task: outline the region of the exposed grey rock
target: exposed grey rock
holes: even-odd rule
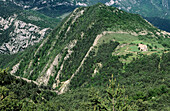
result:
[[[34,44],[39,42],[44,38],[46,34],[49,30],[49,28],[45,28],[43,29],[35,25],[30,23],[26,23],[22,21],[17,19],[17,15],[14,15],[5,19],[2,17],[0,17],[0,31],[2,31],[2,33],[7,30],[11,27],[13,27],[12,30],[10,28],[10,33],[11,34],[7,35],[10,41],[2,43],[2,45],[0,47],[0,53],[6,53],[13,54],[18,52],[26,48],[31,45],[35,45]]]

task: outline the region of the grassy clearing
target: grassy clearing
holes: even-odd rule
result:
[[[133,45],[142,44],[149,45],[154,48],[156,46],[157,49],[163,49],[164,47],[160,44],[156,41],[158,40],[152,39],[154,38],[150,39],[146,37],[147,38],[143,40],[139,40],[139,37],[128,34],[115,33],[113,34],[107,34],[101,38],[98,42],[98,45],[100,45],[104,43],[108,43],[113,40],[113,41],[117,41],[121,44],[135,44]]]
[[[71,12],[67,12],[69,13],[64,13],[64,14],[58,17],[55,18],[59,19],[63,19],[68,16]]]
[[[108,43],[112,40],[117,41],[121,43],[131,43],[131,42],[139,40],[138,37],[128,34],[115,33],[113,34],[107,34],[101,38],[98,42],[98,45],[101,45],[103,43]]]
[[[129,44],[134,46],[129,48],[132,49],[129,51],[136,51],[138,52],[137,44],[143,44],[149,46],[149,50],[152,49],[160,50],[164,50],[165,48],[160,44],[155,40],[157,39],[150,39],[146,37],[147,38],[143,40],[139,40],[139,37],[128,34],[114,33],[116,34],[107,34],[101,38],[98,42],[98,45],[100,45],[104,43],[109,43],[111,41],[117,41],[121,44]]]
[[[129,47],[130,52],[131,51],[136,52],[140,52],[140,49],[139,51],[138,46],[133,46],[135,45]]]
[[[165,48],[160,44],[156,41],[158,40],[152,38],[152,39],[146,37],[144,40],[140,40],[139,37],[128,34],[116,33],[112,34],[107,34],[101,38],[98,42],[98,46],[103,44],[104,43],[109,43],[111,41],[118,41],[120,43],[120,47],[117,47],[116,51],[113,52],[113,55],[117,55],[121,56],[122,55],[126,56],[128,54],[134,54],[131,56],[129,56],[125,59],[121,58],[120,60],[124,63],[129,63],[135,58],[140,56],[139,53],[141,54],[148,55],[155,53],[160,53],[164,52]],[[138,48],[138,44],[143,44],[148,46],[148,51],[144,52],[140,51]]]

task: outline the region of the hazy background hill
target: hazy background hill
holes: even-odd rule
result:
[[[53,18],[63,15],[65,13],[71,12],[72,11],[76,8],[76,4],[72,3],[74,2],[70,0],[4,0],[6,1],[10,1],[14,3],[16,5],[24,9],[31,9],[42,13],[48,16],[55,17]]]
[[[51,13],[52,15],[57,9],[61,11],[60,15],[61,14],[64,13],[64,10],[70,11],[74,9],[77,6],[86,6],[93,5],[100,2],[109,6],[115,6],[121,9],[131,12],[140,14],[146,17],[156,17],[165,18],[169,18],[170,9],[169,8],[170,4],[168,0],[35,0],[37,1],[31,0],[10,0],[14,3],[18,6],[19,6],[26,9],[31,9],[36,10],[45,13],[47,13],[42,11],[42,10],[46,10],[47,11],[49,9]],[[50,10],[51,7],[52,10]],[[4,0],[7,1],[9,0]],[[59,11],[58,14],[59,16]],[[70,7],[67,7],[68,6]]]
[[[30,9],[35,10],[49,16],[53,17],[57,17],[70,12],[76,8],[76,7],[83,6],[88,6],[93,5],[97,3],[101,3],[105,4],[109,6],[113,6],[118,8],[132,13],[136,13],[142,15],[143,17],[147,17],[149,21],[159,28],[163,30],[170,31],[169,28],[170,30],[169,26],[164,26],[164,24],[169,24],[170,14],[170,2],[167,0],[35,0],[37,1],[31,0],[12,0],[12,2],[21,7],[25,9]],[[152,17],[150,20],[148,17],[151,17]],[[156,17],[155,19],[152,18],[154,17]],[[4,0],[6,1],[8,0]],[[163,25],[162,23],[163,21]]]

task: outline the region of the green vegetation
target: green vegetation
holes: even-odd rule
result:
[[[15,64],[16,61],[12,61],[18,57],[18,55],[17,54],[9,55],[0,54],[0,65],[1,67],[0,68],[7,67],[11,67]],[[12,64],[13,62],[14,64]],[[8,64],[7,65],[7,63],[8,63]]]
[[[3,31],[2,35],[1,33],[0,46],[4,43],[8,42],[10,38],[9,36],[12,30],[13,32],[14,28],[13,26],[10,26],[7,30]]]
[[[15,75],[27,78],[35,81],[39,78],[45,76],[48,69],[54,66],[49,75],[49,80],[46,86],[42,83],[42,86],[37,86],[31,83],[27,83],[21,79],[17,79],[10,75],[5,71],[1,71],[2,79],[1,81],[8,81],[1,83],[1,90],[8,92],[12,92],[12,96],[16,95],[16,102],[25,100],[26,102],[21,103],[19,109],[25,110],[23,105],[30,106],[31,110],[68,110],[73,111],[78,110],[82,111],[103,110],[108,110],[113,109],[113,104],[116,110],[121,110],[125,111],[134,110],[142,111],[149,110],[169,110],[170,103],[169,99],[170,87],[169,79],[170,69],[169,63],[170,59],[170,55],[168,42],[169,40],[168,35],[161,34],[159,35],[155,33],[160,31],[149,24],[138,15],[130,14],[112,7],[108,7],[102,4],[98,4],[90,7],[83,7],[78,9],[67,17],[50,33],[44,41],[19,53],[14,56],[14,60],[10,62],[6,59],[0,64],[2,68],[7,67],[11,67],[20,62],[19,68],[15,74]],[[58,73],[60,73],[58,87],[53,88],[56,89],[60,89],[63,83],[71,78],[70,84],[65,88],[69,88],[66,93],[59,95],[55,94],[52,87],[56,80]],[[94,40],[105,31],[110,31],[114,33],[104,35],[97,41],[97,45],[93,46]],[[148,47],[148,51],[143,52],[138,50],[138,44],[143,44]],[[57,65],[52,64],[57,55],[61,55],[58,60]],[[147,35],[139,35],[143,31],[147,31]],[[115,33],[120,32],[126,32],[127,34]],[[136,36],[130,34],[135,32]],[[70,77],[75,74],[73,78]],[[3,57],[6,55],[0,55]],[[16,59],[15,56],[19,56]],[[114,73],[114,79],[112,76]],[[20,80],[22,82],[16,82]],[[23,96],[20,94],[24,93]],[[82,15],[80,14],[84,11]]]
[[[71,0],[60,0],[46,1],[46,3],[43,2],[45,1],[37,0],[35,1],[31,0],[27,1],[29,0],[16,0],[12,1],[6,0],[5,3],[1,0],[0,2],[3,2],[1,3],[10,5],[11,9],[14,7],[16,7],[22,9],[24,8],[24,10],[29,10],[34,9],[38,12],[44,15],[55,18],[62,15],[66,13],[72,12],[77,6],[71,5],[73,4],[69,1]]]
[[[17,6],[14,4],[10,2],[4,2],[0,1],[0,16],[4,18],[7,18],[14,15],[15,14],[17,15],[17,19],[18,19],[27,23],[30,23],[38,26],[44,28],[55,28],[58,23],[59,21],[60,23],[60,19],[52,18],[36,11],[30,10],[23,10],[21,7]]]
[[[90,103],[89,108],[90,106],[94,107],[94,111],[102,110],[106,110],[107,111],[107,110],[112,111],[110,110],[114,111],[116,110],[123,111],[129,111],[131,110],[136,111],[137,109],[137,107],[135,103],[134,102],[131,106],[130,103],[130,99],[129,101],[128,97],[125,97],[125,90],[124,88],[120,88],[119,83],[117,86],[116,82],[116,78],[114,81],[113,79],[113,75],[112,74],[112,78],[110,81],[109,79],[109,84],[106,90],[106,94],[108,94],[103,98],[99,96],[99,92],[93,92],[95,91],[93,88],[90,94],[91,99],[90,97],[91,105]]]
[[[138,41],[139,40],[138,37],[128,34],[116,33],[112,34],[108,34],[103,37],[99,40],[98,44],[102,44],[100,43],[105,42],[107,43],[111,41],[111,40],[118,41],[120,42],[118,43],[131,43],[135,41]]]
[[[129,47],[129,51],[130,50],[134,52],[139,52],[139,50],[137,46],[133,46]]]
[[[49,17],[38,12],[30,10],[26,10],[24,11],[20,13],[19,12],[18,19],[23,21],[24,21],[24,22],[33,24],[38,26],[42,28],[50,28],[54,29],[56,26],[60,21],[60,19],[57,19]]]
[[[157,53],[162,54],[164,51],[169,50],[170,47],[168,45],[164,45],[170,43],[168,38],[162,39],[157,39],[156,37],[152,37],[152,39],[149,34],[144,35],[140,35],[136,36],[129,34],[124,34],[117,32],[119,33],[107,34],[101,38],[98,42],[98,45],[102,45],[104,43],[108,43],[110,41],[118,41],[120,44],[118,48],[114,52],[112,51],[114,55],[118,55],[120,56],[120,60],[124,63],[128,63],[132,61],[134,59],[132,58],[140,57],[141,54],[149,55],[155,53]],[[147,51],[140,51],[140,48],[137,46],[140,44],[142,44],[147,46]],[[131,56],[125,57],[125,56],[129,54],[133,54]],[[167,42],[164,44],[165,40]]]
[[[86,84],[86,88],[82,85],[66,93],[61,95],[57,95],[49,91],[43,92],[48,89],[42,86],[43,90],[38,88],[37,86],[32,83],[28,83],[20,79],[16,79],[5,71],[1,71],[0,75],[1,77],[0,89],[1,99],[1,103],[0,108],[3,110],[7,110],[7,107],[10,111],[13,108],[21,110],[58,110],[82,110],[80,111],[99,109],[113,109],[113,104],[112,100],[114,96],[115,102],[115,109],[120,108],[125,108],[124,111],[129,111],[132,107],[134,111],[135,110],[169,110],[169,91],[170,93],[169,84],[169,60],[170,52],[161,56],[162,60],[160,60],[158,55],[145,56],[135,60],[129,64],[125,66],[125,73],[116,73],[114,78],[118,81],[114,81],[110,75],[103,75],[101,70],[100,74],[94,76],[96,83],[90,81]],[[79,82],[84,78],[80,78],[75,81],[72,82]],[[116,95],[111,96],[113,89],[113,87]],[[85,82],[93,78],[86,78]],[[106,67],[107,69],[111,69],[111,67]],[[100,79],[96,77],[101,75]],[[110,77],[110,82],[108,81]],[[108,85],[108,88],[105,87]],[[124,85],[124,88],[121,87]],[[122,101],[126,101],[126,105],[125,102]],[[107,77],[108,79],[104,78]],[[105,81],[102,80],[105,79]],[[93,88],[90,87],[93,86]]]
[[[138,57],[137,51],[138,53],[137,44],[142,43],[146,45],[150,46],[155,50],[161,53],[168,49],[164,48],[166,45],[168,48],[168,42],[163,40],[165,39],[170,40],[167,38],[163,38],[163,35],[160,36],[156,35],[157,29],[149,24],[138,15],[128,13],[117,9],[118,8],[104,6],[103,4],[99,4],[90,7],[83,8],[79,8],[76,12],[72,13],[61,22],[55,30],[48,35],[47,39],[44,40],[44,45],[35,53],[37,48],[39,47],[42,42],[31,48],[31,47],[25,51],[18,54],[19,57],[9,64],[3,64],[7,62],[3,62],[1,66],[2,68],[9,67],[16,64],[20,62],[19,70],[17,71],[16,75],[28,78],[34,80],[46,73],[47,70],[50,66],[57,54],[61,54],[63,59],[58,63],[58,67],[54,72],[53,76],[50,77],[49,83],[50,87],[55,80],[55,78],[60,70],[61,63],[64,67],[61,71],[60,81],[63,82],[69,79],[72,75],[77,69],[79,67],[82,60],[92,45],[96,37],[104,31],[109,31],[116,32],[120,31],[129,33],[134,32],[137,34],[144,30],[149,34],[143,35],[135,36],[128,34],[122,34],[118,33],[114,34],[108,34],[102,37],[98,42],[97,48],[94,52],[90,52],[90,55],[98,55],[90,60],[95,62],[91,64],[92,69],[101,61],[106,62],[105,59],[109,56],[103,55],[104,58],[102,59],[101,53],[103,50],[110,50],[104,53],[112,55],[112,52],[115,56],[112,58],[110,55],[107,61],[112,61],[111,58],[117,61],[121,59],[121,56],[129,61],[127,63],[131,62],[135,58],[139,57],[146,52],[142,52]],[[74,40],[77,40],[77,42],[73,48],[71,49],[72,53],[70,54],[68,59],[64,60],[65,57],[68,53],[66,46]],[[127,44],[126,46],[114,51],[118,44]],[[84,14],[79,17],[74,21],[76,14],[82,12],[80,11],[84,11]],[[114,42],[109,41],[114,39],[120,43]],[[131,56],[125,55],[130,53],[134,53]],[[93,69],[87,73],[91,73],[95,71]],[[122,60],[124,64],[126,61]],[[102,48],[106,46],[108,48]],[[151,47],[148,53],[150,53]],[[82,33],[84,33],[82,38]],[[156,49],[153,48],[156,46]],[[108,67],[107,65],[104,67]]]
[[[8,74],[6,70],[0,70],[0,95],[1,99],[0,104],[0,110],[9,110],[34,110],[38,109],[35,107],[40,107],[38,106],[42,103],[46,103],[46,101],[50,100],[53,95],[55,97],[56,94],[49,91],[47,87],[45,92],[43,88],[43,90],[39,88],[33,83],[28,83],[25,81],[24,80],[15,78],[15,77]]]
[[[1,17],[6,18],[14,14],[15,13],[20,13],[21,12],[21,8],[17,6],[10,2],[6,2],[0,1],[0,7],[1,5],[0,10],[1,13],[0,14]]]

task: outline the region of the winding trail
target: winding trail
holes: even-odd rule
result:
[[[32,80],[29,80],[29,79],[18,76],[17,76],[13,74],[10,74],[13,76],[17,78],[17,79],[21,79],[27,82],[28,83],[33,83],[37,85],[39,87],[41,85],[37,82]],[[59,94],[58,90],[48,90],[48,91]],[[40,90],[45,90],[40,88],[39,88]]]
[[[13,74],[10,74],[13,76],[17,78],[17,79],[21,79],[29,83],[33,82],[35,84],[38,86],[39,86],[38,82],[31,80],[28,79],[23,77],[17,76]]]
[[[105,35],[108,34],[120,33],[124,34],[122,33],[127,34],[129,33],[127,32],[121,32],[123,31],[115,32],[109,31],[105,31],[100,34],[98,35],[97,36],[94,41],[92,46],[91,46],[86,54],[82,60],[79,66],[76,71],[72,74],[71,78],[64,82],[63,81],[63,85],[60,87],[59,92],[60,90],[59,94],[61,94],[65,92],[66,90],[67,92],[68,86],[70,83],[70,82],[79,71],[82,66],[87,58],[94,47],[95,46],[97,45],[99,39]]]

